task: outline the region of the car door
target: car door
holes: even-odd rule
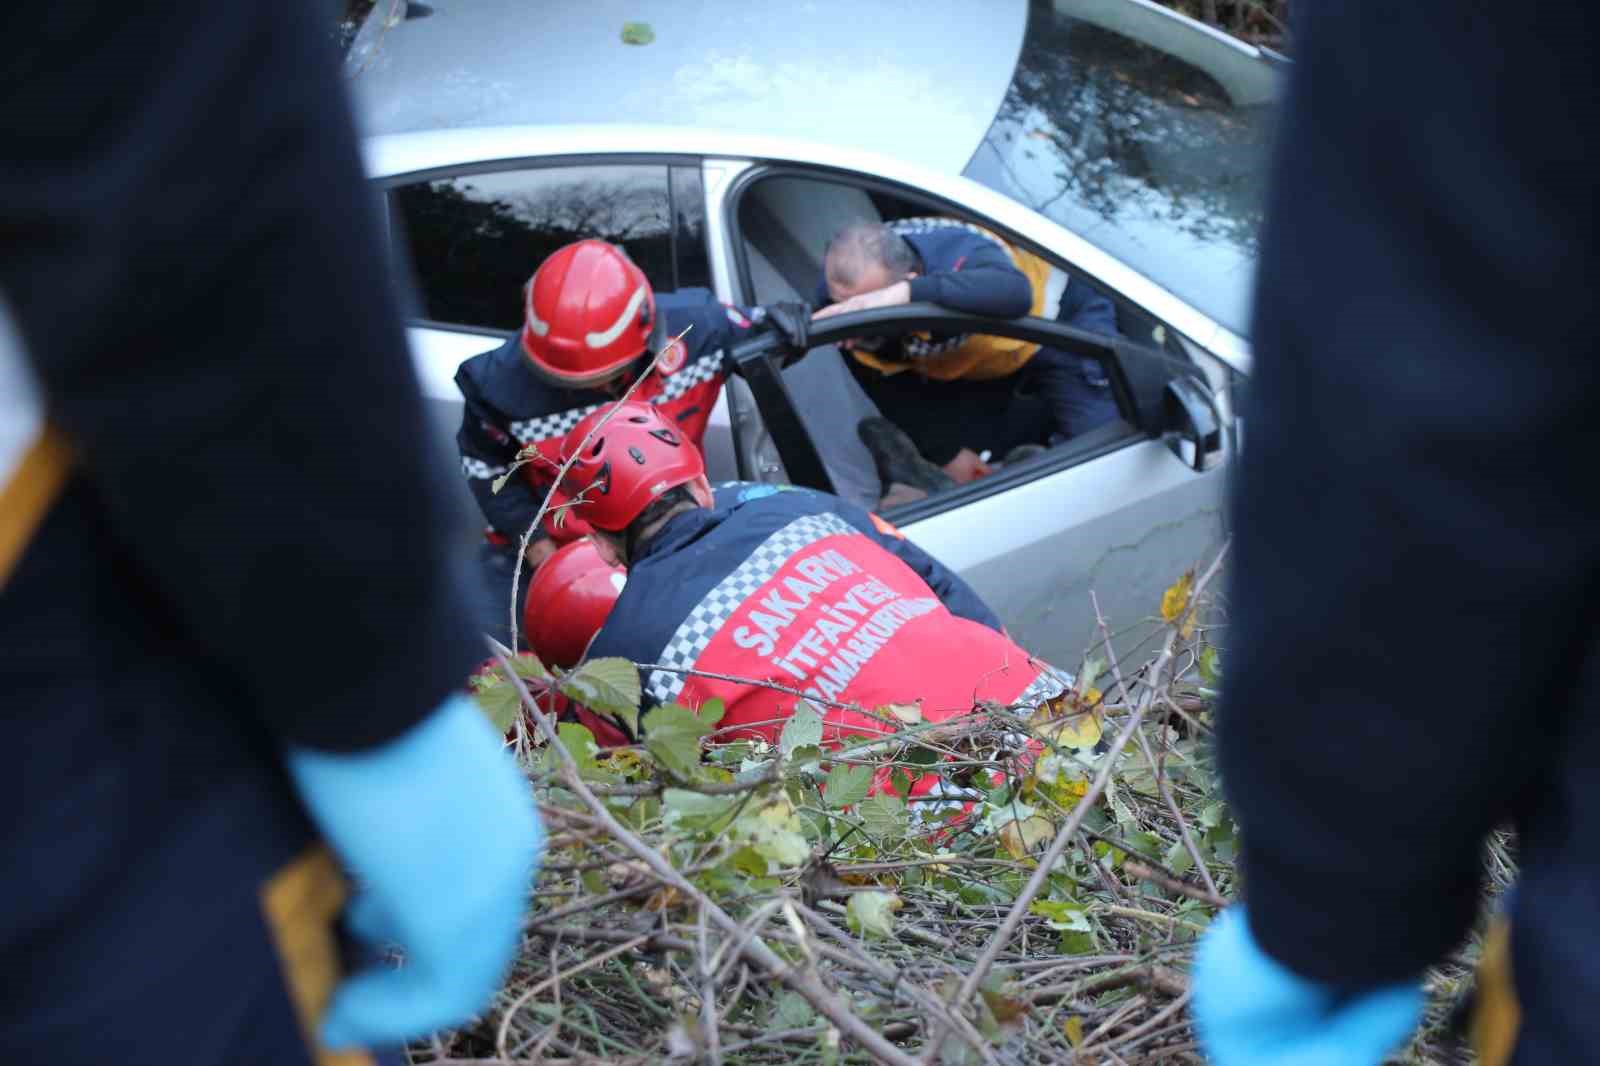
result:
[[[1219,546],[1224,534],[1222,505],[1227,411],[1214,386],[1228,371],[1146,306],[1080,272],[1076,265],[959,206],[865,176],[820,175],[788,167],[749,170],[721,206],[737,299],[754,302],[813,291],[826,239],[841,222],[884,219],[898,212],[938,212],[973,219],[1045,256],[1115,300],[1122,337],[1113,342],[1043,318],[999,322],[956,316],[942,319],[946,330],[1013,336],[1082,352],[1102,361],[1117,384],[1121,421],[1052,448],[1043,455],[946,493],[882,512],[909,537],[963,575],[990,603],[1023,645],[1056,663],[1074,666],[1099,636],[1091,590],[1112,628],[1121,630],[1155,613],[1165,586]],[[847,337],[927,327],[946,312],[924,306],[845,316],[815,323],[813,352],[779,377],[752,364],[744,376],[754,392],[732,392],[746,476],[827,486],[870,506],[873,492],[859,483],[860,455],[849,448],[864,408],[833,342]],[[762,223],[751,211],[751,190],[781,174],[827,187],[820,197],[792,187],[766,202],[768,231],[752,240]],[[1129,636],[1118,653],[1133,650]]]
[[[574,240],[593,237],[619,244],[644,271],[658,297],[711,288],[710,258],[706,244],[705,200],[698,160],[688,157],[653,155],[505,159],[389,176],[382,180],[395,255],[412,272],[417,301],[408,322],[408,335],[435,439],[455,466],[454,439],[461,417],[461,397],[453,378],[462,360],[499,346],[523,323],[523,287],[539,263],[554,250]],[[720,453],[728,453],[722,464],[731,469],[724,427]]]

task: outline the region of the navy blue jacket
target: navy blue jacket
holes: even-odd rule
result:
[[[568,389],[553,384],[535,373],[515,333],[501,347],[464,361],[455,377],[464,399],[463,419],[457,438],[463,473],[491,528],[508,539],[519,539],[534,519],[559,466],[559,441],[586,415],[617,396],[603,389]],[[686,351],[669,368],[664,358],[656,373],[636,390],[633,398],[657,404],[698,444],[722,384],[733,367],[727,350],[755,324],[744,312],[719,305],[707,289],[690,289],[656,297],[665,337],[672,337],[691,326],[682,343]],[[526,464],[496,494],[492,484],[509,469],[520,448],[535,443],[551,461]]]
[[[1448,0],[1295,5],[1297,61],[1276,157],[1252,334],[1257,363],[1243,417],[1249,434],[1236,477],[1231,635],[1219,736],[1224,776],[1244,834],[1251,928],[1264,949],[1300,974],[1351,987],[1414,976],[1455,946],[1479,910],[1481,841],[1497,825],[1516,824],[1521,878],[1511,937],[1523,1026],[1515,1063],[1591,1062],[1600,1043],[1600,793],[1595,789],[1600,733],[1600,500],[1596,490],[1600,246],[1599,147],[1592,103],[1600,86],[1600,11],[1585,3],[1461,4]]]

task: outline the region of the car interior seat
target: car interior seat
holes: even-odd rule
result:
[[[809,179],[779,177],[762,180],[747,193],[740,206],[740,220],[756,303],[813,299],[815,283],[821,276],[823,250],[835,232],[854,221],[877,221],[880,216],[865,192],[852,187]],[[880,414],[850,373],[837,346],[813,349],[806,357],[784,371],[785,382],[839,495],[869,509],[875,509],[882,493],[875,463],[855,431],[860,420]]]

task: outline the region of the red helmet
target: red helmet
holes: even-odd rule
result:
[[[605,405],[580,421],[562,440],[563,464],[581,447],[581,453],[572,463],[564,481],[565,490],[574,502],[573,513],[597,529],[619,533],[659,496],[704,474],[704,461],[698,449],[651,404],[633,401]],[[599,421],[614,410],[602,427]]]
[[[523,626],[528,644],[544,663],[566,669],[576,665],[607,618],[625,583],[625,568],[605,563],[591,540],[584,538],[564,545],[542,563],[530,581],[524,605]]]
[[[525,324],[520,337],[525,352],[540,371],[568,387],[590,386],[615,375],[649,348],[655,317],[654,294],[643,272],[618,248],[601,240],[585,239],[564,246],[543,260],[525,290]]]

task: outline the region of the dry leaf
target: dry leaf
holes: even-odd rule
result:
[[[892,703],[879,708],[878,712],[889,716],[903,724],[912,725],[923,723],[923,718],[920,700],[912,703]]]
[[[1012,857],[1019,860],[1026,858],[1036,846],[1049,840],[1054,836],[1054,826],[1049,820],[1041,816],[1035,815],[1024,819],[1007,822],[998,833],[1001,844]]]
[[[1081,1046],[1084,1037],[1083,1028],[1083,1020],[1081,1016],[1074,1015],[1067,1018],[1062,1024],[1062,1030],[1071,1046],[1075,1049]]]
[[[1169,623],[1175,622],[1188,607],[1193,580],[1193,570],[1187,572],[1164,592],[1161,603],[1161,613],[1163,620]]]

